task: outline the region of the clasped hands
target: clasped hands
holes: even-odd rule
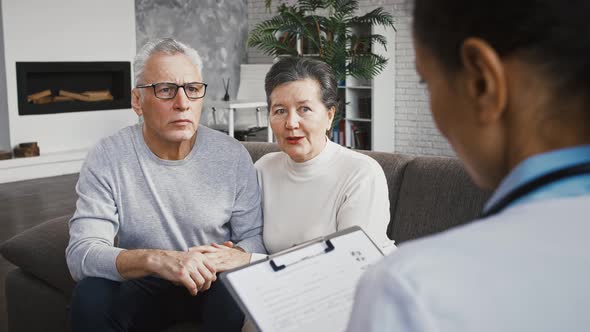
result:
[[[189,248],[188,252],[197,252],[203,254],[206,258],[208,262],[214,266],[217,272],[221,272],[250,263],[251,254],[245,252],[242,248],[234,247],[232,241],[227,241],[222,244],[224,245],[217,244],[196,246]]]
[[[193,296],[199,292],[208,290],[213,282],[217,279],[216,273],[225,271],[249,263],[251,254],[247,253],[238,247],[234,247],[232,242],[227,241],[222,245],[217,244],[196,246],[189,248],[186,252],[172,251],[160,251],[159,258],[155,259],[158,268],[156,268],[157,274],[163,278],[169,280],[178,285],[183,285]]]

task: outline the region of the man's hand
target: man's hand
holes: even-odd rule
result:
[[[156,263],[158,267],[155,273],[162,278],[182,285],[186,287],[192,295],[196,295],[200,291],[204,291],[209,289],[211,285],[216,279],[216,270],[213,264],[211,264],[206,256],[201,253],[195,252],[163,251],[161,256],[156,258]]]
[[[216,271],[221,272],[237,267],[248,264],[251,258],[251,254],[246,252],[241,248],[237,247],[233,247],[233,243],[227,240],[223,245],[213,244],[210,246],[198,246],[189,248],[189,252],[197,252],[205,255],[208,261],[215,267]]]
[[[120,253],[116,262],[118,271],[124,278],[129,279],[137,278],[153,274],[179,285],[183,285],[192,295],[196,295],[200,291],[204,291],[209,289],[211,285],[216,279],[216,271],[213,265],[204,254],[197,251],[191,252],[185,252],[165,250],[128,250]]]

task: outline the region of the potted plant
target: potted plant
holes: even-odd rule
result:
[[[277,57],[282,55],[301,56],[314,56],[328,63],[333,69],[338,81],[344,80],[348,75],[361,79],[370,79],[382,71],[388,60],[382,56],[375,54],[371,51],[372,45],[376,43],[386,47],[387,42],[384,36],[370,33],[360,34],[358,27],[370,25],[390,26],[395,29],[392,15],[380,7],[360,16],[355,15],[359,8],[358,0],[298,0],[293,5],[280,4],[277,15],[256,25],[248,38],[248,46],[260,49],[264,54]],[[269,10],[273,1],[266,0],[266,6]]]

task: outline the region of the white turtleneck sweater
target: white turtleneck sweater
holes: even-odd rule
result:
[[[356,225],[360,226],[387,254],[393,247],[393,242],[387,238],[386,231],[390,218],[388,188],[384,173],[380,165],[372,158],[345,148],[328,140],[326,146],[320,154],[311,160],[299,163],[294,161],[284,152],[269,153],[258,160],[255,165],[258,175],[258,180],[262,190],[262,201],[264,222],[263,233],[264,244],[270,254],[289,248],[300,243]],[[261,255],[254,255],[253,260],[259,259]]]

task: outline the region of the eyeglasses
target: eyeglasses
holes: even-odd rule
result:
[[[179,85],[174,83],[163,82],[159,83],[155,83],[142,85],[137,86],[137,88],[144,88],[153,87],[154,93],[157,98],[162,99],[172,99],[176,97],[179,88],[182,87],[188,99],[193,100],[199,99],[204,97],[206,92],[207,85],[206,83],[196,82],[186,83],[183,85]]]

